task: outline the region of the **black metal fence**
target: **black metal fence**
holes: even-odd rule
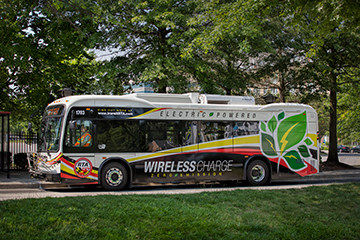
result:
[[[13,133],[13,132],[9,134],[9,147],[11,158],[10,170],[11,169],[26,169],[28,165],[27,156],[28,153],[35,152],[37,151],[37,140],[38,138],[37,134],[26,134],[22,132]]]

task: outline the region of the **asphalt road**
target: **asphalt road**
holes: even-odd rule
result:
[[[360,167],[360,153],[338,153],[340,163],[341,162],[347,164],[351,166],[355,166]],[[326,155],[322,155],[322,161],[326,161],[327,156]]]

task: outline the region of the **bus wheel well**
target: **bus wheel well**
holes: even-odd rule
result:
[[[132,173],[131,168],[126,160],[122,158],[116,157],[111,157],[102,162],[102,163],[99,168],[98,172],[99,174],[98,178],[99,180],[99,184],[102,185],[102,179],[103,179],[101,175],[104,168],[105,167],[110,164],[114,163],[118,163],[124,166],[128,174],[128,177],[126,187],[131,187],[132,177]]]
[[[251,185],[265,185],[270,183],[271,181],[271,164],[269,160],[266,157],[262,156],[254,156],[246,162],[244,170],[244,180],[245,180]]]

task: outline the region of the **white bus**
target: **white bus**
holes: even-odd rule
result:
[[[45,110],[41,125],[39,149],[30,172],[37,177],[44,177],[50,181],[59,181],[68,185],[87,184],[99,184],[107,190],[118,190],[142,183],[225,182],[247,181],[251,185],[266,185],[273,179],[286,178],[314,174],[319,171],[319,149],[317,140],[318,126],[316,111],[311,106],[300,104],[280,104],[256,105],[253,97],[210,95],[200,95],[196,93],[178,94],[137,93],[120,96],[82,95],[65,97],[52,102]]]

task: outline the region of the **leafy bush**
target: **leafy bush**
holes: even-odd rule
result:
[[[27,154],[25,153],[17,153],[16,155],[15,153],[13,160],[14,158],[14,163],[17,168],[22,169],[26,169],[28,166]]]

